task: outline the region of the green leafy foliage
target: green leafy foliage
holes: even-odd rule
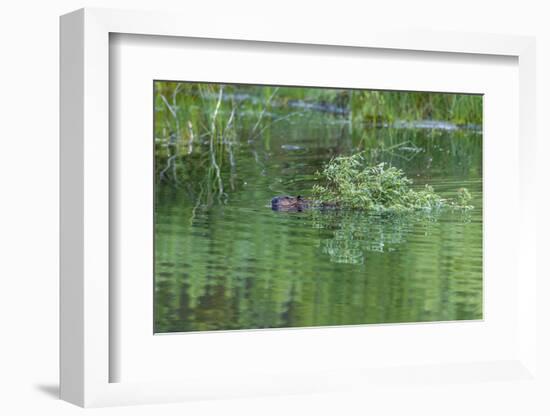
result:
[[[448,206],[455,208],[471,209],[468,203],[472,198],[467,189],[461,188],[456,201],[448,201],[440,197],[429,184],[420,190],[414,190],[411,186],[413,182],[401,170],[383,163],[373,166],[368,166],[362,154],[359,153],[351,156],[342,156],[332,159],[316,176],[320,183],[314,185],[312,191],[314,197],[324,203],[330,203],[342,208],[360,209],[379,212],[402,212],[416,210],[433,210]]]

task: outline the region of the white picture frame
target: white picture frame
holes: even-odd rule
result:
[[[507,381],[537,383],[536,339],[536,279],[535,236],[536,222],[532,186],[535,173],[535,42],[533,38],[503,35],[362,30],[327,35],[323,32],[287,30],[283,32],[273,25],[252,28],[246,35],[234,34],[231,22],[211,27],[175,14],[95,9],[83,9],[61,17],[61,257],[61,398],[84,407],[191,400],[195,398],[237,397],[271,394],[334,391],[364,385],[401,384],[412,377],[420,380],[480,383],[484,379],[471,374],[502,374]],[[319,378],[318,374],[292,374],[288,372],[269,377],[236,381],[233,374],[220,374],[216,380],[205,378],[179,381],[131,382],[110,382],[110,367],[117,358],[110,347],[110,311],[113,307],[109,277],[112,264],[109,251],[110,221],[109,191],[110,187],[109,126],[109,36],[114,33],[259,42],[277,42],[283,44],[330,45],[337,47],[375,48],[459,54],[502,55],[517,58],[519,69],[519,192],[518,237],[514,247],[521,276],[517,295],[518,352],[505,359],[460,364],[448,362],[400,369],[382,368],[366,373],[345,368],[333,370],[329,377]]]

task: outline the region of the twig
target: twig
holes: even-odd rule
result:
[[[175,104],[174,106],[171,105],[163,94],[159,94],[161,98],[174,118],[175,119],[176,129],[176,133],[177,137],[180,137],[180,129],[179,122],[175,108]]]
[[[229,155],[230,169],[230,175],[229,182],[231,190],[235,190],[235,185],[234,181],[235,177],[235,161],[233,151],[233,139],[227,139],[227,133],[232,125],[236,109],[236,105],[232,99],[232,110],[222,136],[224,142],[227,146],[227,151]]]
[[[189,120],[187,124],[188,124],[189,136],[188,150],[188,154],[191,154],[193,150],[194,137],[193,126],[190,120]]]
[[[258,119],[251,131],[250,134],[251,139],[255,137],[254,133],[260,124],[267,109],[271,101],[280,88],[276,87],[271,95],[264,105],[264,107],[258,118]]]
[[[160,172],[159,176],[161,180],[164,180],[165,176],[165,173],[172,167],[172,163],[176,157],[176,155],[171,155],[167,160],[167,164],[165,168]],[[173,169],[174,179],[176,179],[175,176],[175,165],[174,163]]]
[[[216,120],[222,100],[223,96],[223,86],[221,86],[219,91],[218,100],[212,118],[211,123],[210,149],[211,163],[215,170],[216,177],[218,182],[218,188],[220,196],[224,193],[223,182],[221,178],[220,169],[216,161],[215,153],[214,148],[214,139],[216,131]]]
[[[233,104],[231,113],[225,128],[224,129],[222,136],[223,137],[225,137],[225,135],[228,130],[231,126],[234,117],[235,111],[235,107]]]

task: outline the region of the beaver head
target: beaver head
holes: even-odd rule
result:
[[[271,203],[272,209],[278,211],[300,211],[305,208],[309,205],[309,201],[303,199],[300,195],[296,197],[285,195],[283,196],[277,196],[271,199]]]

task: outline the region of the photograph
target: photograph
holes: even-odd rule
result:
[[[154,300],[154,333],[192,332],[479,320],[483,318],[483,95],[447,92],[378,90],[296,86],[217,83],[182,80],[157,80],[153,81],[154,147]]]
[[[265,5],[247,0],[77,2],[25,0],[5,3],[2,14],[4,115],[2,249],[3,385],[0,415],[82,416],[82,409],[93,409],[93,416],[213,416],[352,415],[366,413],[391,416],[550,415],[550,301],[550,218],[548,214],[550,135],[550,99],[550,25],[544,2],[463,1],[447,8],[432,0],[376,2],[280,2]]]

